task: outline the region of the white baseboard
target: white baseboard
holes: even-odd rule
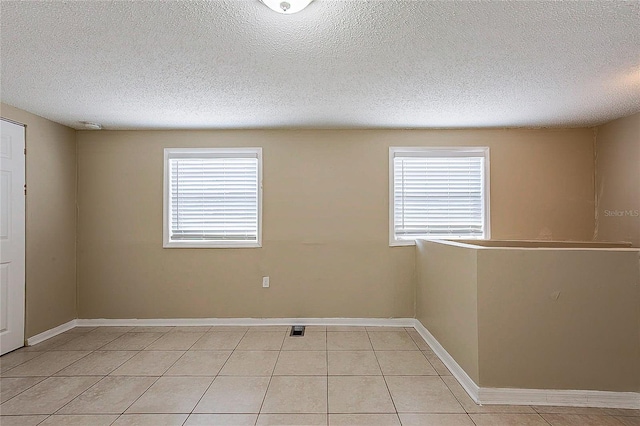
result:
[[[38,334],[32,337],[27,339],[27,345],[30,346],[40,343],[64,332],[76,327],[77,320],[74,319],[68,322]]]
[[[628,392],[595,391],[585,390],[551,390],[529,389],[491,388],[480,388],[479,397],[482,404],[528,405],[566,406],[640,409],[640,393]]]
[[[428,330],[424,327],[420,321],[416,319],[414,326],[416,330],[431,348],[432,350],[440,359],[473,400],[475,402],[480,404],[479,397],[479,387],[464,370]]]
[[[76,320],[76,326],[257,326],[280,325],[310,325],[333,326],[374,326],[397,327],[414,327],[415,319],[411,318],[187,318],[185,319],[80,319]]]
[[[481,388],[475,383],[455,360],[442,346],[432,334],[416,319],[414,327],[450,371],[473,400],[480,405],[534,405],[590,407],[640,409],[640,393],[582,390],[560,390],[504,388]]]
[[[480,388],[428,330],[417,319],[409,318],[192,318],[184,319],[76,319],[27,339],[27,344],[31,346],[42,342],[77,326],[243,326],[298,325],[347,326],[357,326],[412,327],[418,332],[474,401],[479,404],[539,405],[640,409],[640,393],[579,390],[557,390],[501,388]]]

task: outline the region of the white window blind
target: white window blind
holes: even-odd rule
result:
[[[398,150],[392,152],[392,200],[393,206],[392,241],[412,241],[418,238],[485,238],[487,233],[485,182],[485,160],[486,150],[479,151],[459,150],[441,150],[426,149],[422,150]]]
[[[245,149],[231,150],[210,149],[196,151],[168,150],[165,163],[167,184],[166,195],[169,199],[165,207],[168,211],[165,218],[168,233],[165,237],[165,246],[207,246],[211,247],[256,246],[260,245],[261,153],[258,149]]]

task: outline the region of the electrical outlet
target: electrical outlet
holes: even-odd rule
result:
[[[269,281],[269,277],[267,276],[268,277],[263,277],[262,282],[262,287],[264,288],[268,288],[270,285]]]

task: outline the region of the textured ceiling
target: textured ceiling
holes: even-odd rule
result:
[[[585,126],[597,124],[640,111],[640,1],[555,2],[353,1],[316,0],[301,13],[287,16],[275,13],[256,0],[220,1],[48,1],[16,2],[3,0],[0,4],[0,46],[1,70],[0,93],[1,101],[78,129],[81,120],[98,122],[111,129],[165,128],[214,128],[325,127],[372,128]]]

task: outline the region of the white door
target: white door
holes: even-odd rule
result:
[[[25,292],[25,152],[25,127],[2,120],[0,130],[0,290],[0,355],[24,346]]]

